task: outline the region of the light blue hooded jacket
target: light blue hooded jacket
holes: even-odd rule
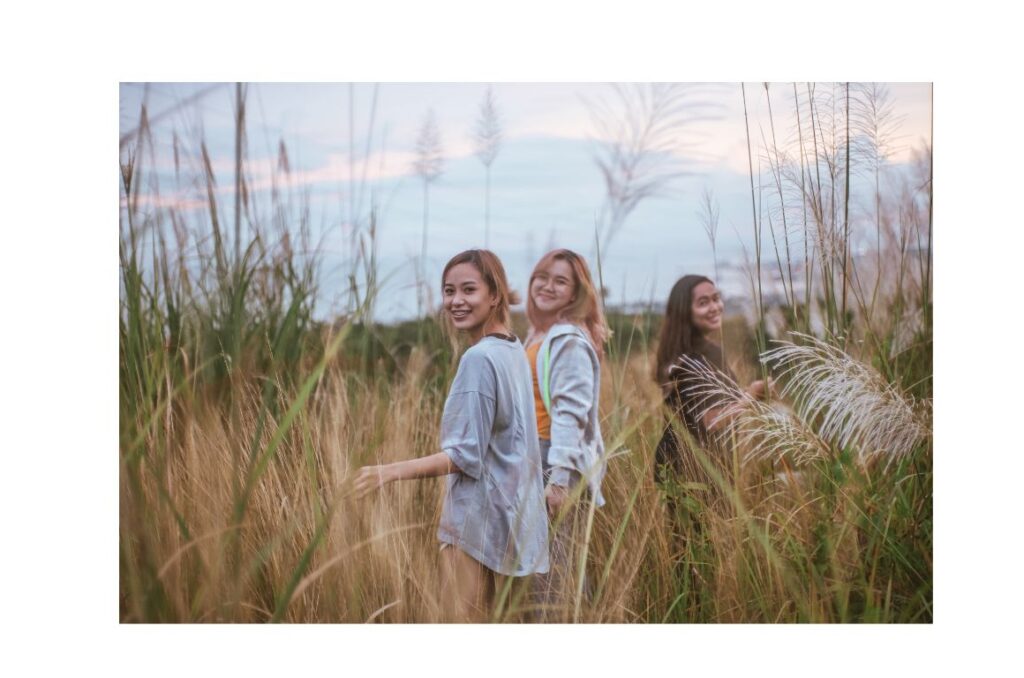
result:
[[[585,332],[574,324],[559,323],[549,329],[536,357],[536,370],[543,394],[546,375],[549,390],[544,399],[551,421],[551,446],[548,453],[548,464],[551,468],[550,484],[569,487],[573,470],[585,478],[597,507],[605,503],[600,490],[606,467],[604,456],[605,450],[599,423],[600,363],[597,354]],[[551,374],[545,374],[545,362]]]

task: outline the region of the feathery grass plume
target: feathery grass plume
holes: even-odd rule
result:
[[[869,366],[857,360],[838,348],[809,335],[794,332],[790,334],[804,344],[777,341],[780,345],[762,354],[761,361],[776,367],[784,384],[781,395],[793,397],[798,417],[812,425],[822,438],[842,448],[855,448],[862,461],[879,455],[894,459],[907,456],[919,445],[931,437],[928,403],[918,404],[907,398]]]
[[[599,222],[601,248],[606,251],[610,242],[636,207],[647,198],[665,194],[670,184],[686,173],[676,154],[681,148],[680,136],[694,122],[714,118],[708,115],[709,107],[701,102],[699,90],[677,83],[613,84],[609,96],[587,102],[600,143],[595,161],[604,179],[606,195]]]
[[[712,249],[713,268],[715,280],[719,280],[719,271],[717,251],[717,239],[720,211],[718,203],[714,196],[714,192],[705,186],[702,190],[698,215],[707,236]]]
[[[828,443],[821,438],[803,421],[794,415],[792,410],[777,401],[771,405],[755,400],[753,406],[740,418],[739,443],[745,449],[744,461],[763,460],[789,460],[796,466],[803,466],[817,460],[829,458],[833,455]]]
[[[485,225],[484,244],[485,248],[490,249],[489,235],[490,211],[490,176],[491,166],[499,153],[502,140],[502,129],[500,117],[496,105],[492,88],[488,87],[480,105],[479,114],[473,133],[473,140],[475,147],[475,153],[485,168]]]
[[[787,407],[778,402],[770,404],[753,397],[729,377],[711,368],[706,364],[683,355],[671,370],[685,370],[695,376],[694,385],[686,388],[685,392],[696,400],[694,411],[700,420],[711,411],[718,410],[711,422],[712,429],[724,422],[728,424],[715,437],[722,442],[733,441],[743,452],[743,462],[763,460],[788,460],[798,467],[817,459],[827,458],[832,454],[829,445]],[[730,403],[723,407],[722,402]]]
[[[429,207],[429,186],[442,175],[444,160],[439,127],[433,109],[429,109],[424,118],[416,143],[416,158],[412,167],[423,182],[423,219],[421,253],[419,264],[418,296],[419,300],[418,316],[422,316],[424,309],[429,302],[429,294],[424,287],[428,239]]]

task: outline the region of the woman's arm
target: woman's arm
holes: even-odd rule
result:
[[[580,443],[589,421],[590,411],[595,405],[595,370],[590,353],[580,337],[570,335],[554,339],[559,343],[552,347],[550,389],[551,446],[548,452],[548,462],[552,469],[549,484],[564,487],[569,487],[572,471],[582,474],[586,470]]]
[[[711,408],[705,411],[702,416],[702,422],[705,430],[711,433],[716,433],[726,428],[741,410],[741,408],[737,402],[733,404]]]
[[[718,432],[727,427],[731,421],[743,410],[740,400],[730,404],[711,408],[703,413],[702,422],[706,430],[711,433]],[[774,382],[770,379],[767,380],[757,380],[751,383],[745,390],[751,397],[760,400],[766,399],[768,393],[774,393]]]
[[[478,480],[483,472],[484,457],[489,443],[495,412],[495,382],[494,371],[484,353],[470,349],[462,358],[442,414],[440,445],[443,451],[425,457],[378,466],[360,468],[355,481],[355,492],[361,497],[393,481],[433,477],[455,473],[461,473]]]
[[[362,467],[356,477],[354,489],[358,497],[362,497],[393,481],[435,477],[459,472],[459,468],[453,463],[450,456],[444,452],[440,452],[425,457],[383,465]]]

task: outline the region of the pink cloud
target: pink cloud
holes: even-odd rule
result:
[[[148,209],[173,209],[181,211],[204,210],[208,208],[208,201],[204,198],[189,197],[181,195],[140,194],[136,202],[137,208]],[[127,197],[122,196],[119,203],[123,209],[127,209],[128,205]]]

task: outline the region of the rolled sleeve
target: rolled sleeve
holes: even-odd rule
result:
[[[496,383],[493,366],[482,352],[471,349],[462,357],[445,406],[441,424],[440,446],[462,473],[478,480],[482,476],[484,459],[492,434],[496,405]]]
[[[494,399],[475,390],[451,394],[446,404],[441,426],[442,436],[440,446],[462,473],[476,479],[481,477],[484,457],[490,437],[495,408]]]
[[[563,487],[570,488],[573,484],[574,475],[570,469],[563,467],[552,467],[547,484]]]
[[[568,487],[570,480],[570,471],[583,472],[582,452],[584,433],[588,424],[590,411],[594,404],[594,370],[590,353],[580,337],[570,336],[552,348],[551,395],[551,447],[548,454],[548,462],[552,469],[550,483]]]

